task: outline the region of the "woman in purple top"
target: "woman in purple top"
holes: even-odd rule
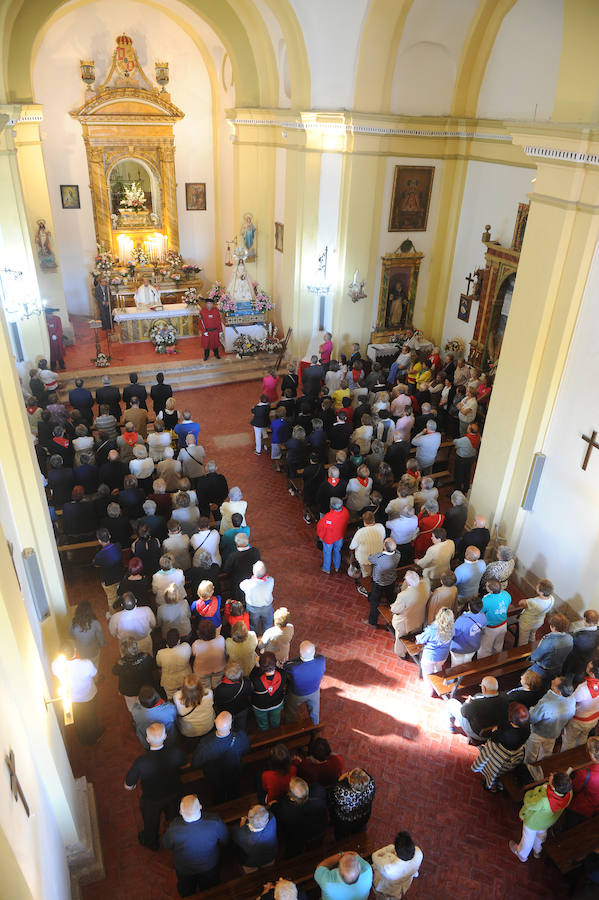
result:
[[[330,333],[326,332],[324,336],[324,341],[320,348],[320,364],[328,368],[330,362],[333,348],[332,337]]]

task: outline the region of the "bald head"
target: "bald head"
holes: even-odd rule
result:
[[[486,676],[481,682],[482,693],[486,695],[496,695],[498,692],[498,682],[496,678],[492,676]]]
[[[344,852],[339,861],[338,868],[341,879],[347,884],[353,884],[357,882],[361,872],[359,863],[358,856],[355,852]]]
[[[185,795],[180,802],[180,813],[185,822],[191,822],[198,821],[201,817],[202,808],[197,796],[195,795]]]
[[[114,450],[110,450],[108,456],[108,460],[111,462],[115,462],[119,461],[119,455],[118,451]]]
[[[163,746],[166,736],[165,725],[158,723],[154,723],[146,728],[146,738],[148,743],[152,749],[159,749]]]
[[[474,520],[474,528],[483,528],[487,527],[487,522],[486,517],[481,515],[477,515]]]
[[[219,736],[224,737],[229,735],[231,731],[233,719],[231,713],[227,711],[223,711],[216,717],[214,722],[217,733]]]
[[[310,661],[314,659],[316,649],[314,644],[309,641],[303,641],[300,645],[299,650],[300,658],[304,661]]]

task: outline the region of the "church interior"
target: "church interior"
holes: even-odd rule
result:
[[[599,407],[592,389],[598,375],[599,209],[599,3],[589,0],[0,0],[0,341],[4,370],[0,383],[0,690],[2,773],[0,780],[0,897],[16,900],[303,897],[373,897],[475,898],[599,896],[599,742],[598,738],[599,636],[599,528],[592,512],[599,497]],[[274,578],[274,610],[285,606],[295,629],[290,656],[301,661],[301,642],[312,642],[326,661],[318,714],[284,712],[265,729],[250,711],[241,793],[214,804],[207,775],[185,762],[175,811],[159,820],[162,845],[151,846],[142,783],[128,782],[145,742],[119,676],[125,634],[115,623],[125,602],[96,559],[117,541],[106,523],[130,486],[156,498],[158,469],[174,457],[190,484],[168,486],[168,511],[177,507],[196,554],[180,589],[191,606],[200,582],[220,594],[217,641],[231,633],[224,602],[244,598],[222,559],[221,499],[202,507],[203,476],[225,475],[224,506],[243,496],[242,525],[268,572],[243,578]],[[331,811],[335,786],[326,786],[321,836],[300,852],[281,839],[275,861],[252,866],[234,844],[252,803],[276,817],[260,777],[276,746],[295,758],[284,788],[320,735],[342,759],[347,779],[362,768],[377,790],[361,829],[340,831]],[[429,664],[423,619],[403,633],[356,535],[371,530],[368,515],[385,536],[368,553],[399,553],[392,589],[399,599],[415,580],[441,592],[439,573],[416,563],[441,541],[452,546],[448,586],[468,560],[469,536],[488,529],[479,560],[486,578],[472,595],[451,588],[456,619],[495,589],[510,596],[501,625],[482,625],[505,630],[505,642],[456,664],[450,649]],[[475,772],[493,737],[456,729],[484,677],[524,713],[528,738],[490,788]],[[222,853],[218,884],[200,880],[190,889],[168,839],[181,795],[198,795],[204,819],[221,814],[232,837]],[[76,720],[91,699],[76,701],[67,673],[70,651],[84,660],[72,623],[81,603],[89,602],[103,641],[90,685],[99,732],[87,742]],[[531,664],[546,692],[579,710],[583,687],[593,698],[576,742],[538,727],[538,708],[508,697]],[[309,491],[307,464],[334,489],[347,473],[349,523],[333,545],[321,536],[328,512]],[[376,851],[392,843],[407,831],[423,861],[402,884],[384,885]],[[545,641],[561,634],[575,655],[580,630],[598,637],[581,670],[536,664]],[[101,496],[71,475],[84,464],[98,473],[113,460],[127,472]],[[138,554],[140,513],[156,520],[156,504],[128,515],[117,583]],[[387,502],[412,504],[416,503],[414,540],[400,541],[385,515]],[[152,659],[169,645],[154,591],[148,589],[153,631],[141,640]],[[216,539],[211,577],[194,581],[203,517]],[[547,825],[524,828],[522,812],[535,789],[551,809]],[[519,616],[529,615],[545,583],[553,602],[525,641]],[[207,732],[186,733],[180,709],[169,738],[190,757]],[[67,532],[64,507],[93,503],[95,525]],[[199,464],[173,429],[199,422]],[[157,704],[174,709],[157,661],[150,668]],[[128,409],[143,384],[149,415],[129,429]],[[443,517],[463,503],[464,519],[453,544]],[[594,810],[575,817],[589,778],[595,783]],[[574,786],[563,816],[553,806],[565,776]],[[142,576],[153,584],[167,550],[157,551]],[[320,448],[305,433],[321,418],[328,439]],[[341,858],[367,867],[346,885]],[[284,432],[278,412],[285,385],[292,388]],[[92,393],[88,418],[73,401],[78,390]],[[429,461],[418,434],[441,439]],[[330,437],[335,423],[349,429],[344,445]],[[208,668],[204,697],[220,684]],[[205,626],[196,606],[186,623]],[[394,444],[407,447],[398,472]],[[170,438],[157,455],[153,435]],[[340,883],[321,885],[321,869]],[[183,516],[197,502],[195,525]],[[171,386],[171,401],[153,387]],[[442,629],[429,609],[428,628]]]

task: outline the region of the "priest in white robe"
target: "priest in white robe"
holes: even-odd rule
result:
[[[162,308],[159,291],[150,282],[149,278],[144,277],[143,282],[135,292],[134,298],[137,309],[141,311],[146,311],[155,308]]]

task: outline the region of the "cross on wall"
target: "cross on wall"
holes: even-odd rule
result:
[[[11,748],[9,754],[4,758],[9,772],[11,793],[17,802],[20,798],[27,816],[30,817],[30,809],[20,784],[16,771],[16,765],[14,752]]]
[[[599,449],[599,443],[596,442],[597,431],[593,429],[591,436],[580,435],[582,438],[588,445],[582,465],[582,469],[586,470],[593,449]]]

